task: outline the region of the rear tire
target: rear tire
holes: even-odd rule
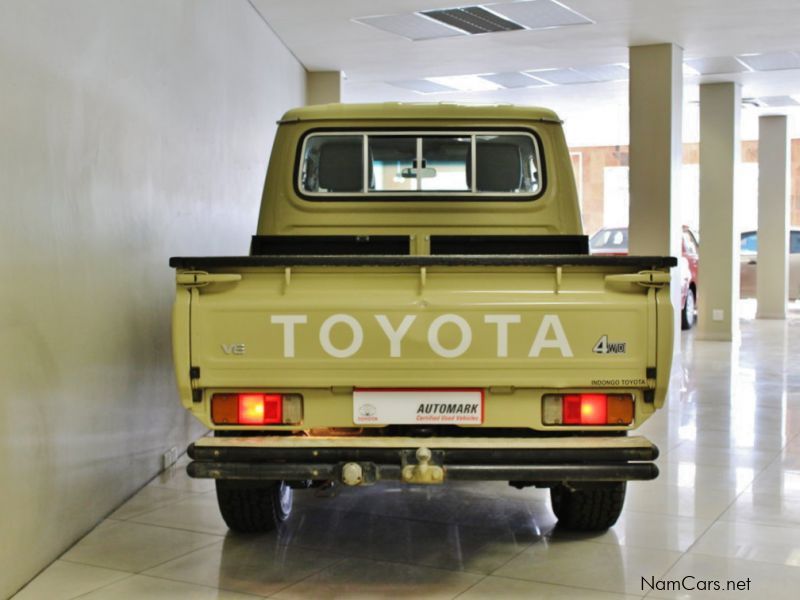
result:
[[[219,508],[225,522],[231,530],[243,533],[261,533],[273,530],[290,517],[293,497],[291,488],[283,481],[251,482],[216,480],[216,489]]]
[[[626,488],[626,482],[611,482],[609,483],[589,483],[576,488],[562,484],[557,484],[550,489],[551,502],[553,511],[558,519],[560,525],[566,529],[578,531],[600,531],[608,529],[615,524],[621,513],[624,503]]]
[[[682,330],[689,330],[694,326],[696,319],[696,301],[695,292],[692,288],[688,288],[687,295],[685,304],[681,312],[681,326]]]

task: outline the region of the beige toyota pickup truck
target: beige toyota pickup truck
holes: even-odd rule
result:
[[[627,481],[655,479],[657,449],[646,438],[629,434],[664,405],[673,346],[673,310],[668,289],[675,258],[654,256],[590,256],[583,232],[569,155],[559,118],[549,110],[525,107],[405,104],[329,105],[292,109],[281,119],[270,159],[257,230],[248,256],[171,258],[178,282],[173,317],[174,363],[183,406],[214,433],[190,445],[190,476],[215,479],[221,515],[232,530],[251,532],[270,530],[290,516],[293,489],[325,485],[369,486],[388,479],[412,485],[445,485],[451,481],[505,481],[516,487],[549,487],[553,510],[565,528],[596,531],[614,525],[622,509]]]

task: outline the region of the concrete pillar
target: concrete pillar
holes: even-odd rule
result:
[[[634,255],[662,255],[681,256],[680,175],[682,161],[682,96],[683,89],[682,48],[672,44],[630,47],[630,76],[629,91],[630,119],[630,163],[629,252]],[[672,286],[672,301],[675,308],[675,339],[679,341],[681,300],[679,284]],[[681,282],[677,267],[673,272],[673,282]],[[675,343],[676,352],[680,351],[680,343]]]
[[[741,86],[735,82],[700,84],[699,216],[700,250],[698,281],[698,339],[731,341],[738,330],[739,266],[739,237],[735,229],[735,173],[740,160],[740,146],[739,131],[741,100]]]
[[[306,105],[334,103],[341,102],[342,72],[338,71],[307,71],[306,76]]]
[[[783,115],[759,117],[758,232],[757,299],[757,318],[785,319],[787,314],[790,207],[789,199],[790,183],[790,152],[787,117]]]

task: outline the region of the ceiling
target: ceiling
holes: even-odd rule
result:
[[[683,47],[685,60],[800,50],[800,2],[793,0],[558,0],[594,23],[547,29],[510,31],[415,41],[354,21],[378,15],[409,15],[414,12],[464,6],[471,3],[440,0],[249,0],[307,70],[339,70],[345,72],[344,101],[465,101],[547,105],[566,119],[571,144],[623,143],[627,136],[627,82],[621,81],[468,92],[419,93],[393,85],[402,81],[436,77],[575,67],[584,68],[628,62],[628,46],[671,42]],[[800,101],[800,69],[686,76],[685,140],[696,139],[696,107],[690,103],[697,98],[697,84],[712,81],[737,81],[743,85],[743,95],[756,97],[796,95]],[[743,137],[754,137],[756,117],[763,112],[800,113],[800,109],[746,109],[743,113]],[[586,126],[596,129],[590,135]]]

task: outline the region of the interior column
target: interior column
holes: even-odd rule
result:
[[[740,147],[739,130],[741,99],[741,85],[731,82],[700,84],[699,218],[700,234],[700,257],[698,271],[698,335],[699,339],[731,341],[738,329],[739,269],[739,237],[736,231],[735,207],[736,171],[740,161]]]
[[[630,47],[630,82],[629,86],[630,124],[630,173],[629,252],[633,255],[660,255],[681,256],[680,177],[682,159],[682,95],[683,90],[682,49],[673,44]],[[677,267],[673,270],[672,301],[675,311],[675,339],[679,341],[680,313],[680,277]],[[681,344],[675,343],[677,353]]]
[[[339,71],[307,71],[306,76],[306,104],[309,105],[333,103],[341,102],[342,93],[342,80],[343,74]]]
[[[782,115],[770,116],[761,116],[759,120],[759,144],[758,217],[757,318],[785,319],[787,313],[790,207],[789,202],[790,178],[790,153],[787,117]]]

